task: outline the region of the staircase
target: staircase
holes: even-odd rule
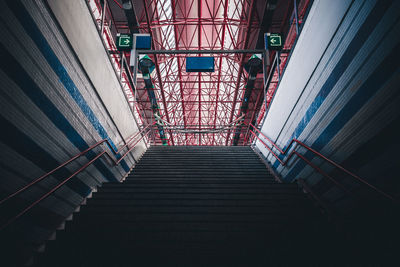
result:
[[[296,184],[282,184],[275,181],[271,174],[250,147],[177,147],[153,146],[146,152],[132,172],[123,183],[105,183],[66,227],[65,231],[57,232],[57,240],[48,242],[46,250],[38,266],[267,266],[271,264],[283,265],[297,262],[312,250],[313,254],[324,258],[327,247],[320,248],[321,238],[327,239],[326,233],[321,237],[321,232],[328,233],[321,228],[323,218],[318,210]]]

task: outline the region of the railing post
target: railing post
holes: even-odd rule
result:
[[[101,19],[101,32],[100,30],[101,36],[103,36],[104,24],[105,18],[105,14],[107,6],[107,1],[105,0],[103,6],[102,14]]]
[[[120,56],[120,74],[119,78],[122,83],[122,79],[124,67],[124,56],[123,51],[121,51]]]
[[[280,78],[281,80],[280,73],[280,53],[279,49],[276,53],[277,67],[278,81],[278,85],[280,82]]]
[[[297,0],[293,0],[294,2],[294,11],[296,26],[296,39],[298,38],[299,30],[298,17],[297,4]]]

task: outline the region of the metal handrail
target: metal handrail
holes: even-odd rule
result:
[[[292,139],[288,146],[283,150],[276,145],[271,139],[266,136],[252,124],[248,124],[254,129],[263,137],[270,142],[273,148],[271,148],[255,133],[251,129],[250,131],[271,153],[281,164],[283,166],[287,165],[287,164],[293,155],[296,155],[321,174],[329,179],[336,185],[346,192],[346,193],[351,194],[351,192],[329,175],[320,168],[307,159],[302,155],[295,150],[298,145],[299,145],[316,155],[337,168],[356,179],[358,181],[380,194],[389,199],[395,202],[399,201],[392,196],[366,181],[366,180],[351,172],[339,164],[328,158],[323,155],[300,141],[296,139]],[[275,154],[272,149],[275,148],[283,155],[287,154],[289,150],[295,142],[295,146],[285,161],[281,160],[278,155]]]
[[[80,173],[102,156],[105,155],[115,164],[113,165],[118,165],[135,147],[151,130],[146,131],[149,127],[154,125],[154,123],[146,126],[145,128],[128,138],[128,142],[117,150],[112,147],[107,139],[103,139],[92,146],[76,155],[70,159],[61,164],[57,167],[31,182],[15,192],[6,197],[0,201],[0,205],[23,192],[52,174],[61,168],[67,165],[105,142],[114,154],[118,154],[121,150],[130,145],[131,146],[119,159],[115,160],[106,149],[103,151],[94,158],[88,162],[59,184],[48,192],[35,201],[16,215],[10,219],[4,224],[0,226],[0,230],[2,230],[20,217],[54,192],[78,174]],[[138,136],[139,134],[143,135],[135,142],[133,142],[134,138]]]

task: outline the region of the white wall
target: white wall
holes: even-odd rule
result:
[[[315,0],[313,4],[301,33],[292,54],[275,96],[269,110],[265,121],[262,127],[262,132],[275,141],[279,141],[278,146],[284,146],[287,140],[277,139],[297,102],[304,91],[311,76],[329,43],[352,0],[335,1]],[[257,145],[262,151],[266,151],[259,142]],[[308,99],[312,100],[312,96]]]
[[[97,30],[85,1],[55,0],[49,0],[48,3],[57,20],[68,39],[90,79],[93,84],[96,91],[105,105],[113,120],[125,139],[137,131],[137,127],[133,115],[127,102],[118,79],[110,62]],[[137,156],[144,152],[145,147],[142,141],[135,150],[134,156]]]
[[[395,84],[398,83],[393,59],[400,41],[399,13],[400,1],[384,2],[373,0],[340,1],[316,0],[313,4],[287,66],[261,130],[267,136],[277,143],[281,148],[285,148],[294,137],[337,162],[348,164],[353,171],[361,175],[367,180],[374,180],[384,183],[383,177],[379,180],[379,169],[372,167],[379,165],[375,162],[364,162],[353,160],[364,156],[355,153],[362,150],[368,151],[367,142],[378,143],[382,141],[374,140],[387,127],[399,116],[400,110],[392,107],[400,105]],[[299,161],[283,167],[258,140],[256,145],[272,165],[274,169],[285,181],[289,182],[299,177],[305,178],[312,185],[319,183],[322,177],[310,167]],[[331,165],[324,164],[319,158],[307,155],[311,161],[329,173],[333,170]],[[376,152],[371,149],[371,159]],[[338,194],[326,192],[331,196]],[[300,153],[307,153],[300,148]],[[368,172],[363,171],[367,168]]]
[[[108,58],[89,11],[84,1],[49,1],[51,11],[43,0],[33,1],[0,1],[0,37],[1,54],[0,69],[0,120],[2,127],[0,138],[0,173],[0,195],[4,197],[13,193],[105,138],[114,144],[117,148],[131,135],[136,133],[138,129],[117,77]],[[146,150],[143,142],[116,167],[104,155],[42,201],[27,214],[29,223],[22,227],[15,238],[16,242],[31,244],[40,244],[53,233],[56,227],[75,211],[90,193],[104,182],[109,181],[117,182],[126,176],[135,163],[133,157],[137,158]],[[80,157],[47,177],[9,202],[15,208],[30,205],[73,174],[106,148],[105,144]],[[5,220],[9,218],[9,214],[2,214]]]

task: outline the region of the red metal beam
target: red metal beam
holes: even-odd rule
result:
[[[168,20],[154,20],[150,23],[152,23],[151,28],[153,29],[162,27],[166,25],[178,25],[193,26],[197,26],[200,20],[201,24],[205,26],[210,25],[231,25],[236,26],[240,28],[242,28],[246,27],[245,25],[246,21],[231,19],[229,19],[225,22],[219,21],[222,19],[220,18],[215,18],[215,21],[211,21],[207,18],[203,18],[199,20],[197,18],[193,18],[195,19],[183,19],[179,20],[179,19],[175,22],[172,21],[167,19]],[[141,23],[138,27],[140,29],[144,29],[147,27],[145,23]],[[260,28],[259,24],[254,28]]]
[[[216,126],[217,114],[218,106],[220,85],[221,79],[222,65],[222,61],[223,57],[221,56],[220,55],[219,66],[219,71],[217,81],[217,88],[215,105],[214,124],[214,129]],[[226,28],[226,24],[224,24],[222,31],[221,45],[221,49],[224,49],[225,34]],[[223,16],[224,20],[224,22],[227,18],[228,0],[225,0],[224,11]],[[212,143],[214,146],[215,138],[215,134],[213,134],[213,138]]]
[[[158,79],[161,93],[163,105],[164,106],[165,114],[167,122],[170,122],[169,115],[167,111],[167,105],[165,96],[163,88],[160,70],[158,64],[158,62],[157,55],[154,55],[155,66]],[[150,21],[147,7],[146,2],[146,0],[143,0],[144,9],[146,17],[146,21],[148,26],[148,30],[151,37],[153,49],[154,49],[154,40],[152,31],[150,25]],[[171,138],[172,145],[174,145],[174,140],[171,131],[169,131],[169,134]]]
[[[184,126],[186,127],[187,122],[186,121],[186,116],[185,105],[183,89],[182,78],[182,73],[181,66],[180,57],[177,57],[178,71],[179,81],[181,100],[182,110],[183,114],[183,118]],[[178,35],[177,26],[174,22],[174,27],[175,43],[176,49],[179,50],[179,42]],[[172,11],[173,21],[176,21],[176,1],[178,0],[171,0],[172,4]],[[185,134],[186,140],[187,138],[187,134]]]
[[[123,9],[123,7],[120,3],[115,0],[113,0],[115,3],[116,4],[122,9]]]
[[[263,94],[263,89],[261,89],[260,91],[259,89],[259,94],[258,94],[256,102],[254,104],[254,108],[252,114],[250,118],[249,125],[247,126],[247,130],[244,136],[243,144],[245,145],[247,141],[250,128],[251,127],[250,124],[252,124],[257,110],[258,104],[259,106],[259,100],[260,102],[262,98],[261,97]]]
[[[202,12],[202,7],[201,0],[197,0],[198,2],[198,20],[199,18],[198,27],[198,50],[201,50],[201,24],[200,20]],[[199,131],[201,131],[201,72],[199,72],[198,77],[199,81],[198,82],[199,92],[198,95],[199,99],[199,103],[198,105],[199,109],[198,113],[199,119],[198,123],[199,125]],[[201,144],[201,135],[199,132],[199,147]],[[201,56],[200,53],[199,56]]]
[[[234,101],[232,108],[231,114],[229,120],[230,124],[233,120],[237,99],[241,78],[243,71],[245,56],[245,54],[241,54],[241,57],[239,69],[237,80],[235,88],[234,97],[233,101]],[[254,5],[254,1],[256,0],[252,0],[249,8],[250,8],[247,24],[248,27],[246,32],[245,41],[243,47],[243,49],[247,48],[251,30],[251,24],[253,15]],[[231,132],[229,129],[226,140],[225,145],[228,145],[228,142]]]

